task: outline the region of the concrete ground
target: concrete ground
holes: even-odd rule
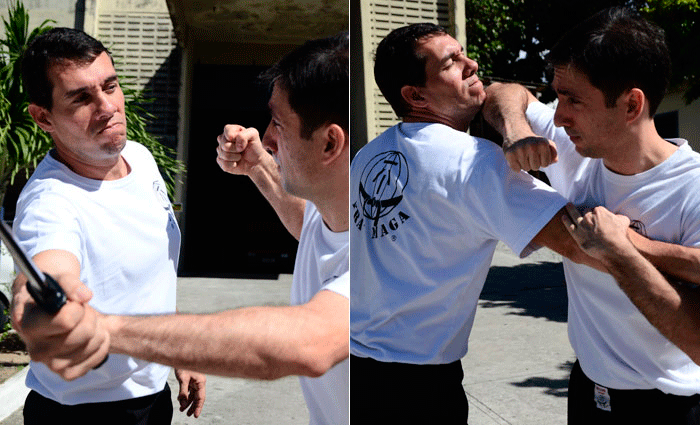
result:
[[[566,329],[567,307],[566,289],[560,256],[547,249],[543,249],[520,261],[508,248],[499,244],[478,306],[474,327],[470,338],[469,351],[462,361],[465,377],[463,383],[470,405],[470,425],[516,424],[523,425],[560,425],[566,423],[566,411],[568,375],[575,358],[569,343]]]
[[[566,334],[566,291],[559,257],[548,250],[541,250],[524,260],[518,259],[509,249],[499,245],[479,304],[468,354],[462,359],[465,376],[463,384],[470,403],[470,425],[516,424],[559,425],[565,423],[568,373],[574,359]],[[207,399],[202,416],[196,420],[175,412],[173,424],[250,424],[303,425],[308,423],[308,416],[297,380],[293,377],[271,382],[214,377],[208,377]],[[178,302],[180,311],[190,313],[211,312],[247,305],[281,305],[287,303],[291,276],[282,275],[279,280],[258,280],[183,278],[178,281]],[[22,425],[21,409],[0,421],[0,425]],[[177,385],[171,375],[174,400]]]

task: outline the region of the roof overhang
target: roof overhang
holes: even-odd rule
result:
[[[222,42],[272,44],[300,44],[307,40],[331,35],[348,28],[349,16],[348,0],[166,0],[179,43],[186,48],[191,42]]]

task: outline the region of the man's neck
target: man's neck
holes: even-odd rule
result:
[[[130,166],[125,160],[121,154],[112,161],[102,164],[96,164],[88,163],[77,158],[72,157],[63,153],[59,149],[54,149],[51,154],[55,159],[67,166],[70,170],[79,175],[90,179],[106,181],[115,180],[125,177],[130,173]]]
[[[325,196],[310,200],[317,208],[322,217],[324,222],[329,229],[334,232],[343,232],[349,230],[349,207],[348,203],[349,195],[348,183],[336,185],[334,190]],[[346,177],[345,182],[348,182]]]
[[[438,123],[446,125],[456,130],[466,132],[473,117],[466,117],[456,118],[438,114],[425,110],[412,110],[403,116],[403,122],[409,123],[413,122],[434,123]]]
[[[652,168],[660,164],[670,157],[678,148],[678,147],[659,136],[654,126],[653,122],[649,122],[629,134],[629,142],[621,144],[612,155],[603,159],[605,166],[613,172],[624,175],[632,175],[639,174]]]

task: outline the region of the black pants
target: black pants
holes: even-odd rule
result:
[[[61,404],[42,396],[35,391],[31,391],[26,399],[23,412],[24,416],[24,425],[58,425],[62,424],[81,425],[160,425],[171,424],[173,412],[170,389],[166,382],[164,390],[158,393],[148,396],[112,402],[89,403],[70,406]]]
[[[460,360],[444,365],[418,365],[398,363],[387,363],[350,355],[351,407],[351,420],[353,424],[377,424],[388,425],[392,424],[411,425],[435,424],[446,425],[466,425],[468,417],[468,402],[462,384],[463,372]]]
[[[577,361],[572,370],[569,383],[568,406],[568,425],[591,424],[600,425],[613,424],[656,425],[690,425],[700,424],[700,394],[686,397],[667,394],[659,390],[618,390],[599,387],[585,375]],[[596,403],[596,394],[599,400]]]

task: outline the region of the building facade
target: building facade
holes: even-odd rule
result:
[[[155,100],[145,108],[155,116],[148,130],[177,152],[178,158],[186,163],[188,171],[177,188],[176,201],[182,208],[178,216],[183,236],[180,271],[184,275],[237,276],[271,276],[292,271],[297,242],[284,228],[275,213],[248,178],[228,175],[220,170],[216,162],[216,138],[228,123],[257,128],[262,136],[270,119],[267,107],[267,88],[257,84],[257,75],[305,40],[331,35],[348,29],[349,7],[347,0],[82,0],[68,2],[57,0],[23,0],[30,15],[30,29],[49,19],[53,20],[52,25],[79,28],[101,40],[112,51],[118,73]]]

